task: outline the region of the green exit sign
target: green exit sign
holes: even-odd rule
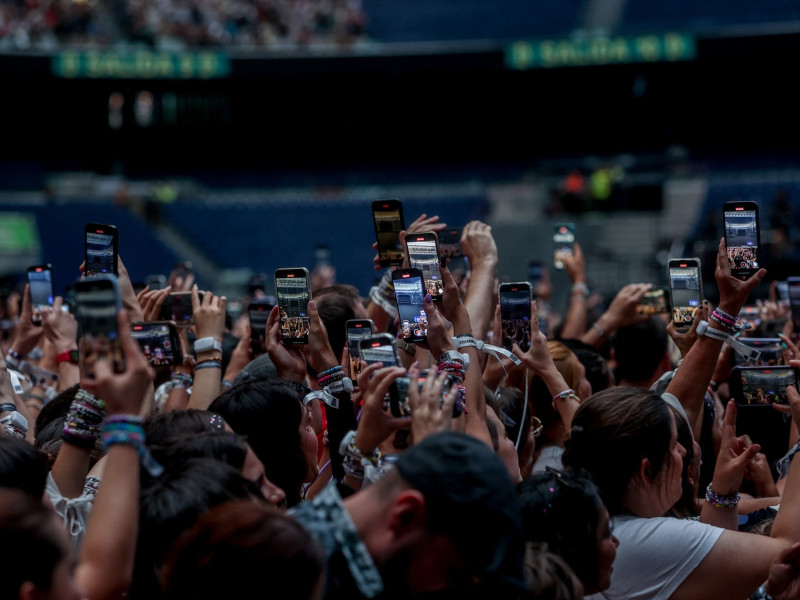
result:
[[[533,41],[518,41],[507,47],[505,53],[505,62],[507,67],[516,70],[639,63],[671,62],[693,60],[696,55],[696,45],[693,36],[677,33],[667,33],[629,37],[604,37],[575,40],[568,39]]]

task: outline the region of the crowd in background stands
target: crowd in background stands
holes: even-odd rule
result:
[[[351,44],[364,39],[367,19],[360,0],[110,0],[0,0],[0,50],[35,50],[52,51],[71,46],[99,48],[122,44],[140,45],[151,49],[176,51],[191,48],[233,47],[239,49],[257,49],[314,44]]]

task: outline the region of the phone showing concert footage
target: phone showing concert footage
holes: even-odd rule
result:
[[[42,324],[41,310],[48,308],[52,308],[54,301],[54,297],[52,275],[52,265],[47,264],[28,266],[27,273],[27,278],[29,286],[30,298],[32,313],[31,319],[33,324],[38,326]]]
[[[410,377],[406,376],[400,376],[394,380],[390,386],[389,393],[389,404],[392,415],[396,417],[404,417],[411,416],[411,407],[408,396],[408,391],[412,381]],[[453,385],[458,385],[456,377],[452,374],[448,374],[444,381],[440,405],[444,403],[445,398],[450,391]],[[429,372],[426,368],[418,372],[417,382],[418,390],[421,393]],[[452,415],[453,418],[460,416],[462,412],[462,407],[460,402],[455,402],[453,406]]]
[[[418,268],[401,268],[392,272],[395,297],[403,339],[409,343],[425,342],[427,338],[427,330],[428,322],[427,315],[424,309],[424,298],[426,294],[422,273]]]
[[[433,301],[441,301],[443,296],[443,285],[440,267],[440,254],[438,236],[434,231],[409,234],[405,237],[406,250],[410,267],[418,269],[422,274],[426,293],[431,294]]]
[[[350,379],[355,382],[362,369],[363,364],[360,353],[360,340],[366,337],[374,334],[374,322],[370,319],[351,319],[346,321],[346,338],[350,363]]]
[[[644,293],[636,307],[636,313],[639,315],[650,315],[667,314],[672,312],[671,307],[670,295],[668,288],[659,286],[651,289]]]
[[[405,255],[404,249],[399,238],[400,233],[405,227],[402,204],[400,200],[396,199],[374,200],[371,205],[379,259],[380,267],[398,266],[402,265]]]
[[[772,404],[789,404],[786,388],[790,385],[797,385],[797,371],[794,367],[787,365],[781,366],[737,366],[731,369],[729,380],[730,395],[739,406],[768,406]]]
[[[118,231],[115,225],[89,222],[84,227],[84,276],[91,276],[102,274],[112,274],[117,275],[118,249]]]
[[[532,285],[526,281],[501,283],[499,287],[499,296],[502,344],[507,350],[511,350],[515,341],[524,353],[530,348],[531,336],[530,323],[531,319]]]
[[[745,281],[761,268],[759,207],[755,201],[733,201],[724,203],[723,209],[724,237],[732,276]]]
[[[74,283],[76,316],[79,328],[79,358],[83,376],[89,379],[95,379],[95,367],[97,360],[107,360],[111,363],[113,372],[118,373],[125,371],[125,362],[120,340],[117,316],[122,304],[116,276],[112,274],[99,274],[94,276],[80,279]]]
[[[179,365],[183,363],[183,355],[179,335],[179,331],[175,323],[171,321],[146,321],[132,323],[130,327],[132,335],[139,345],[149,364],[154,367]]]
[[[453,228],[446,228],[438,233],[438,239],[440,252],[443,259],[449,259],[463,257],[464,253],[460,243],[462,232],[462,228],[457,227]]]
[[[289,268],[277,268],[274,273],[274,281],[279,312],[281,335],[284,344],[308,344],[308,337],[310,325],[308,313],[308,304],[311,299],[311,293],[309,271],[304,267],[293,267]]]
[[[270,314],[275,304],[272,297],[267,296],[251,298],[248,304],[248,315],[250,331],[250,343],[253,358],[262,355],[266,352],[266,325]]]
[[[554,267],[560,270],[564,270],[563,257],[574,255],[575,231],[575,227],[574,223],[558,223],[554,225],[553,237],[554,255]]]
[[[391,334],[385,333],[377,333],[362,338],[359,342],[359,349],[360,355],[365,367],[380,362],[385,367],[389,367],[402,366],[395,338]]]
[[[165,298],[160,310],[159,316],[159,320],[164,321],[173,321],[179,327],[188,327],[192,325],[193,321],[193,311],[192,296],[190,291],[181,291],[179,292],[172,292]],[[198,292],[199,301],[202,302],[203,298],[203,292]]]
[[[794,335],[800,334],[800,277],[793,276],[786,279],[788,296],[788,302],[790,310],[790,314],[792,321]]]
[[[668,262],[668,274],[670,297],[672,308],[672,322],[679,331],[687,331],[691,326],[694,320],[694,312],[702,304],[702,286],[701,263],[699,258],[693,257],[689,258],[671,258]]]

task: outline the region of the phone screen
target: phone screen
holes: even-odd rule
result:
[[[554,265],[556,269],[564,269],[563,258],[566,256],[570,256],[574,253],[575,229],[573,223],[556,224],[553,235],[554,251]]]
[[[795,368],[788,366],[766,367],[739,366],[732,369],[730,379],[731,396],[733,396],[737,404],[745,406],[779,404],[788,404],[788,398],[785,387],[796,384]]]
[[[389,334],[384,334],[379,336],[367,336],[360,341],[360,354],[365,366],[379,362],[385,367],[392,366],[400,366],[395,340]]]
[[[670,312],[669,294],[665,288],[658,287],[645,292],[638,304],[636,308],[637,315],[653,315],[666,313]]]
[[[115,229],[105,225],[96,225],[88,224],[85,230],[85,258],[84,273],[88,276],[105,273],[116,274],[117,252],[117,234]]]
[[[54,298],[52,278],[52,270],[48,265],[30,267],[27,274],[30,290],[30,297],[32,308],[32,321],[37,324],[41,324],[41,310],[45,308],[49,308],[53,306]]]
[[[723,212],[724,218],[725,240],[731,272],[735,277],[744,279],[750,276],[760,268],[759,243],[759,225],[757,205],[753,202],[744,202],[740,203],[726,203]]]
[[[350,374],[351,380],[355,381],[362,369],[362,361],[360,355],[360,340],[373,334],[374,328],[369,320],[362,320],[349,320],[346,325],[346,336],[351,369]]]
[[[117,314],[121,307],[121,302],[115,280],[111,280],[108,276],[99,276],[80,280],[76,284],[75,293],[76,316],[80,329],[79,349],[83,375],[88,378],[94,378],[94,365],[99,358],[111,361],[114,372],[122,372],[125,368],[124,356],[122,352],[118,329]]]
[[[165,299],[160,311],[159,320],[170,321],[174,321],[178,327],[189,327],[193,322],[193,309],[191,292],[171,292]],[[202,303],[203,293],[199,292],[199,299]]]
[[[266,325],[273,306],[271,302],[257,302],[252,299],[248,306],[248,314],[250,329],[250,335],[251,347],[253,358],[266,352],[265,342],[266,336]]]
[[[303,268],[293,268],[289,269],[278,269],[275,273],[275,284],[277,300],[279,308],[281,335],[284,343],[295,344],[307,344],[310,325],[307,309],[309,301],[311,300],[307,270]]]
[[[418,270],[414,269],[417,273],[408,272],[411,270],[398,270],[393,273],[394,290],[402,334],[406,341],[415,342],[426,340],[428,323],[423,301],[426,292],[423,286],[423,281]]]
[[[404,251],[398,235],[405,227],[401,202],[395,199],[390,200],[378,201],[373,202],[372,208],[379,260],[382,267],[402,265],[405,255]]]
[[[692,325],[695,309],[699,307],[702,301],[701,294],[701,276],[700,269],[696,262],[678,260],[669,262],[669,279],[671,294],[672,313],[673,323],[678,327],[688,328]]]
[[[450,259],[464,256],[460,243],[462,232],[462,228],[448,228],[438,232],[439,249],[442,257]]]
[[[800,334],[800,277],[787,277],[787,283],[789,302],[790,311],[793,324],[793,333],[796,335]]]
[[[515,341],[523,352],[527,351],[530,347],[531,335],[530,329],[532,293],[530,285],[526,282],[502,284],[499,289],[499,295],[502,341],[504,348],[511,350]]]
[[[166,366],[182,364],[183,359],[176,327],[167,322],[139,322],[131,324],[131,333],[151,366]]]
[[[406,245],[408,253],[410,267],[420,270],[422,274],[426,293],[430,293],[434,301],[441,300],[443,295],[443,286],[440,268],[440,258],[436,233],[409,234],[406,238]]]

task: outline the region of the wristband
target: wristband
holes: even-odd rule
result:
[[[738,354],[747,359],[753,361],[760,357],[761,352],[753,348],[746,345],[726,332],[708,326],[707,321],[701,320],[698,324],[696,329],[697,335],[705,336],[729,344]]]
[[[12,403],[0,403],[0,412],[12,412],[17,411],[16,405]]]
[[[598,335],[602,338],[606,336],[606,334],[605,330],[601,328],[597,322],[593,322],[591,326],[593,328],[597,331]]]
[[[505,348],[485,343],[481,340],[477,340],[470,334],[463,334],[456,337],[452,338],[456,346],[459,350],[463,347],[474,347],[478,350],[493,355],[499,361],[503,362],[499,355],[502,355],[511,360],[516,365],[521,364],[521,360],[509,350]]]
[[[571,289],[571,295],[577,295],[579,294],[585,298],[589,296],[589,289],[587,284],[583,281],[579,281],[572,284]]]
[[[709,483],[706,489],[705,500],[714,507],[731,508],[735,508],[740,500],[740,495],[738,491],[731,495],[724,496],[718,494],[712,490],[711,483]]]
[[[212,337],[206,337],[195,340],[194,345],[194,349],[195,353],[200,353],[213,350],[217,351],[222,352],[223,348],[221,343]]]
[[[79,353],[77,349],[72,349],[59,353],[56,358],[56,362],[59,364],[63,362],[68,362],[74,365],[79,365]]]

